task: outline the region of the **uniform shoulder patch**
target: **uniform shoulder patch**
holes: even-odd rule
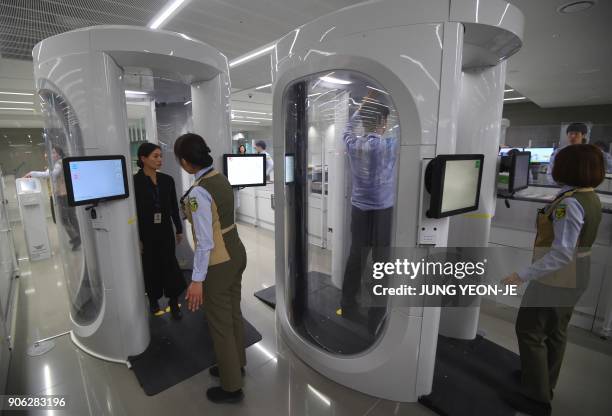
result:
[[[559,220],[559,219],[563,219],[566,215],[567,211],[567,205],[565,204],[559,204],[556,208],[554,214],[555,218]]]
[[[189,209],[193,212],[197,211],[198,207],[198,203],[196,198],[194,197],[190,197],[189,200]]]

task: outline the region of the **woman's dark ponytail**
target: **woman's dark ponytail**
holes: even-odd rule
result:
[[[187,133],[180,136],[176,141],[174,147],[174,151],[175,155],[178,160],[183,159],[196,167],[207,168],[213,164],[213,159],[210,154],[211,150],[201,136],[193,133]]]

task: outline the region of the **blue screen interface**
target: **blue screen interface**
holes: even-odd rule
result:
[[[77,202],[95,199],[102,199],[126,194],[125,183],[124,184],[122,161],[118,159],[111,159],[107,160],[73,161],[69,163],[74,199]]]

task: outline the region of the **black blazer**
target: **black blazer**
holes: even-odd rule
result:
[[[180,216],[174,180],[171,176],[158,172],[157,175],[157,185],[159,196],[159,211],[162,214],[162,224],[153,224],[155,211],[158,211],[155,207],[155,186],[149,177],[145,175],[142,169],[134,176],[134,184],[140,237],[141,241],[144,237],[160,231],[160,228],[165,229],[172,229],[173,222],[177,234],[182,233],[183,229],[182,221]]]

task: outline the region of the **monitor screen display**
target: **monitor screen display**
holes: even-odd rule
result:
[[[224,173],[232,186],[239,187],[266,186],[266,155],[262,154],[224,154]]]
[[[509,191],[513,193],[523,189],[527,188],[529,184],[529,175],[530,171],[529,167],[530,163],[530,152],[521,152],[514,155],[510,172],[510,176]]]
[[[515,147],[511,148],[502,148],[499,150],[499,154],[500,156],[504,156],[508,154],[511,150],[514,150],[523,151],[523,148],[521,147]]]
[[[555,148],[526,148],[525,151],[529,151],[531,154],[531,163],[549,163],[552,154]]]
[[[295,156],[293,155],[288,155],[290,154],[286,155],[285,156],[285,182],[286,184],[293,183],[294,181],[295,158]]]
[[[63,159],[64,173],[68,194],[69,204],[74,206],[100,202],[100,201],[127,198],[129,194],[127,179],[127,174],[125,160],[124,156],[92,156],[90,157],[71,157]]]
[[[457,155],[440,155],[430,161],[427,166],[425,175],[426,187],[430,194],[430,205],[426,215],[431,218],[440,218],[471,211],[478,209],[484,159],[484,154],[459,154]]]
[[[466,208],[476,205],[479,187],[480,162],[472,160],[457,160],[455,161],[447,161],[445,171],[442,194],[442,201],[441,212],[445,213]]]
[[[19,187],[19,193],[27,193],[40,191],[38,184],[36,179],[27,179],[21,178],[16,181]]]

